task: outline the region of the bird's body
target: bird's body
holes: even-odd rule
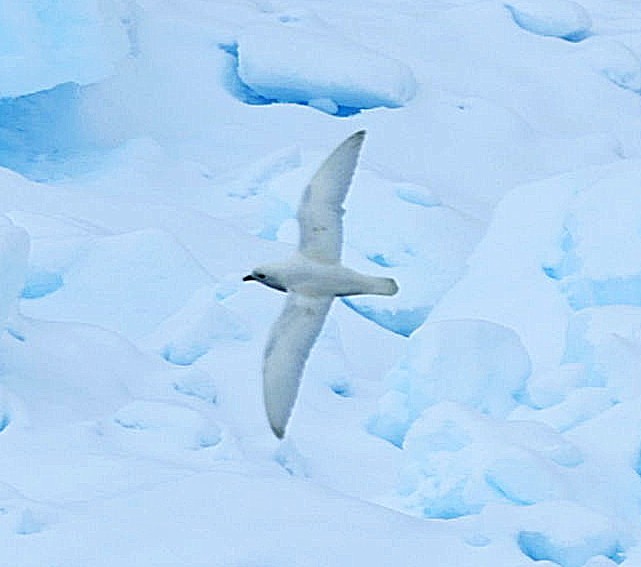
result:
[[[267,286],[287,293],[288,297],[283,311],[272,328],[265,350],[263,365],[263,384],[265,408],[272,430],[277,437],[282,438],[294,403],[307,357],[321,329],[334,297],[365,294],[394,295],[399,288],[393,279],[361,274],[341,264],[343,202],[349,188],[365,133],[360,131],[346,139],[324,162],[305,189],[297,214],[300,228],[299,250],[289,261],[256,267],[244,280],[260,282]]]
[[[260,282],[279,291],[294,292],[316,297],[321,296],[332,296],[336,297],[367,294],[393,295],[398,289],[393,279],[372,276],[359,273],[338,263],[323,263],[307,258],[300,254],[296,254],[287,262],[277,263],[259,267],[254,271],[260,274],[272,274],[271,279]]]

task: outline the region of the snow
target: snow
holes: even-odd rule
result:
[[[129,49],[126,8],[127,3],[71,0],[63,0],[55,5],[45,1],[25,2],[15,6],[8,0],[1,3],[0,30],[0,63],[2,70],[0,81],[0,97],[14,96],[44,90],[66,82],[89,83],[103,79],[112,73],[117,61],[128,53]]]
[[[287,20],[279,26],[258,26],[246,28],[239,38],[237,49],[238,79],[246,88],[256,93],[267,102],[290,102],[309,105],[330,114],[350,114],[359,110],[380,107],[396,108],[404,105],[414,97],[417,86],[410,69],[401,63],[340,36],[340,32],[329,29],[319,30]],[[341,65],[337,68],[335,61],[340,61]]]
[[[546,0],[542,1],[522,0],[516,0],[505,3],[516,23],[524,29],[533,33],[544,36],[551,36],[573,41],[579,41],[583,39],[589,34],[592,23],[589,13],[581,4],[568,0]]]
[[[384,1],[293,0],[192,2],[152,0],[30,1],[0,3],[0,564],[21,566],[219,566],[418,565],[498,567],[638,567],[641,563],[641,223],[641,15],[628,0]],[[286,439],[278,443],[269,430],[262,405],[261,357],[269,326],[281,309],[284,295],[240,280],[254,265],[289,256],[297,241],[296,206],[306,182],[336,143],[362,128],[368,133],[346,206],[344,260],[357,270],[398,280],[401,292],[393,298],[357,297],[335,302],[309,359]]]
[[[481,413],[504,418],[516,405],[530,373],[530,361],[527,353],[516,334],[506,327],[482,320],[449,320],[425,324],[408,343],[407,353],[389,373],[387,377],[391,387],[381,402],[382,408],[370,424],[371,431],[398,444],[415,419],[427,408],[445,400],[459,403],[467,407],[478,409]],[[392,405],[385,401],[389,397],[396,401]],[[397,415],[400,410],[403,417],[399,422]],[[397,407],[399,403],[403,406],[403,410]]]

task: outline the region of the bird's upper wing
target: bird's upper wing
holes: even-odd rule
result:
[[[266,412],[272,429],[277,437],[282,438],[296,398],[302,373],[311,348],[320,332],[333,299],[331,296],[312,297],[289,291],[284,309],[272,328],[265,350],[263,366],[263,389]]]
[[[299,250],[301,254],[318,261],[327,262],[336,262],[340,260],[342,244],[342,218],[344,211],[342,204],[348,191],[366,131],[359,131],[348,138],[336,148],[320,167],[304,191],[297,213],[300,230]]]

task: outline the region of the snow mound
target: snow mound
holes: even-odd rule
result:
[[[157,229],[147,229],[94,239],[85,249],[80,251],[75,259],[64,273],[60,274],[64,283],[56,292],[37,299],[23,300],[22,307],[24,313],[37,318],[64,321],[84,321],[119,332],[130,338],[138,338],[153,331],[159,324],[182,307],[198,289],[213,283],[211,277],[173,235]]]
[[[33,425],[44,423],[51,425],[74,420],[92,419],[112,411],[130,399],[129,386],[136,387],[135,381],[142,382],[150,372],[146,367],[146,361],[142,354],[120,336],[102,329],[83,324],[55,323],[15,318],[11,322],[11,335],[5,335],[0,342],[0,357],[3,362],[3,373],[1,380],[10,395],[8,399],[13,421],[26,421]]]
[[[588,35],[592,26],[591,17],[584,7],[577,3],[570,0],[510,0],[504,4],[511,13],[515,23],[524,29],[538,35],[556,37],[572,41],[580,41]]]
[[[402,473],[398,493],[408,510],[421,516],[444,519],[477,513],[489,503],[510,503],[516,505],[531,505],[537,502],[564,498],[568,491],[562,473],[564,468],[577,466],[583,460],[580,451],[551,428],[535,422],[502,422],[452,402],[443,402],[425,410],[408,431],[403,446],[406,463]]]
[[[540,503],[532,508],[527,519],[528,527],[518,534],[518,543],[523,552],[535,561],[549,560],[563,567],[584,567],[587,561],[596,557],[609,558],[616,563],[621,563],[621,555],[622,547],[616,529],[608,518],[570,501]]]
[[[402,63],[361,45],[334,32],[308,29],[284,23],[277,28],[265,25],[252,26],[243,31],[236,46],[227,47],[227,51],[237,59],[237,68],[233,70],[237,96],[249,103],[289,102],[311,106],[329,114],[344,116],[366,109],[380,107],[399,108],[414,97],[417,86],[411,71]]]
[[[160,353],[164,359],[178,365],[189,365],[208,352],[217,340],[226,339],[248,340],[248,333],[244,324],[229,310],[219,303],[216,290],[212,287],[205,287],[196,291],[181,309],[165,319],[153,333],[143,341],[147,346]]]
[[[641,365],[641,308],[622,305],[614,305],[585,309],[575,314],[569,320],[564,360],[571,363],[582,363],[584,371],[584,381],[586,385],[597,387],[607,387],[612,399],[618,402],[627,399],[633,399],[641,396],[641,386],[638,379],[638,369]]]
[[[618,304],[641,305],[641,232],[638,228],[641,197],[638,188],[641,183],[641,162],[632,161],[613,171],[610,175],[581,187],[573,198],[565,216],[556,259],[546,263],[544,269],[547,275],[561,281],[561,288],[572,308],[578,310],[593,306]],[[613,218],[617,219],[616,223],[612,223]]]
[[[586,40],[582,44],[584,55],[593,69],[621,88],[637,92],[641,92],[641,61],[638,55],[623,43],[610,38],[596,36]]]
[[[138,454],[157,456],[169,456],[178,451],[192,450],[197,451],[216,446],[222,440],[220,428],[195,409],[171,403],[156,401],[137,400],[121,408],[113,415],[112,419],[101,426],[101,433],[128,450]]]
[[[523,393],[526,381],[530,373],[530,360],[517,335],[510,329],[494,323],[478,320],[453,320],[427,324],[411,338],[407,352],[387,376],[390,389],[379,402],[379,410],[369,423],[369,431],[400,446],[407,429],[427,408],[442,401],[456,402],[491,416],[504,417],[517,405],[517,398]]]

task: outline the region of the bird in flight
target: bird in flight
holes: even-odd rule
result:
[[[305,189],[297,211],[300,237],[297,252],[287,262],[268,264],[257,267],[242,281],[255,281],[288,294],[284,309],[272,327],[264,352],[263,367],[263,393],[266,412],[273,433],[282,440],[294,404],[307,358],[321,330],[334,297],[366,294],[393,295],[399,290],[394,279],[362,274],[343,266],[341,260],[343,233],[342,218],[345,211],[342,206],[351,182],[366,131],[359,131],[350,136],[338,146],[322,164]]]

